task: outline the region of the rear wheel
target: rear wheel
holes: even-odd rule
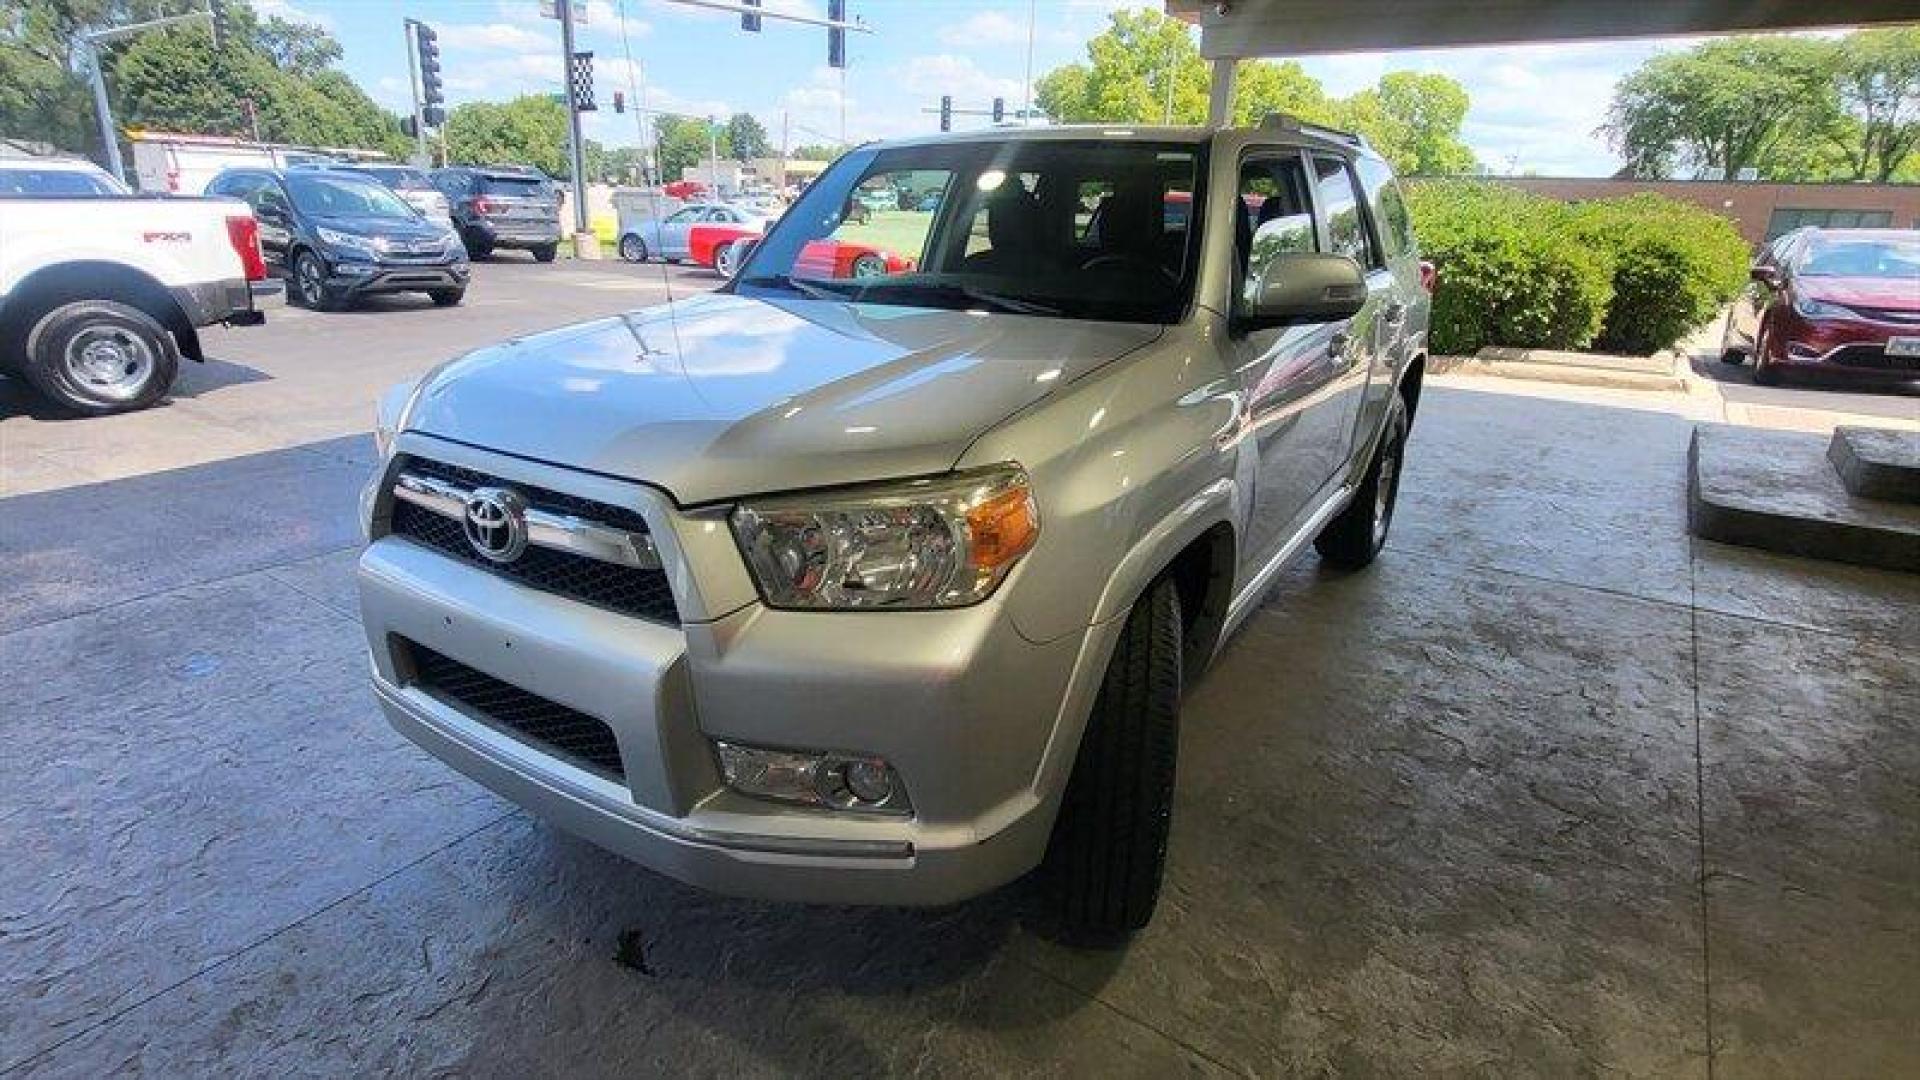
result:
[[[1745,350],[1734,344],[1735,314],[1730,311],[1724,328],[1720,351],[1720,357],[1723,362],[1732,365],[1741,365],[1745,359]]]
[[[621,238],[618,247],[618,253],[624,261],[638,263],[647,261],[649,254],[644,240],[636,234],[627,234]]]
[[[536,260],[542,263],[550,263],[555,260],[557,253],[557,245],[550,244],[533,247],[530,250]]]
[[[1384,546],[1395,510],[1409,422],[1404,401],[1397,390],[1389,406],[1389,413],[1372,461],[1348,507],[1324,527],[1315,540],[1316,548],[1324,560],[1343,569],[1360,569],[1370,564]]]
[[[102,300],[80,300],[61,305],[43,314],[27,333],[23,374],[40,393],[61,407],[86,415],[103,415],[146,408],[163,398],[178,372],[179,352],[170,332],[148,313],[125,304]]]
[[[735,245],[731,243],[725,243],[716,248],[714,268],[723,278],[731,280],[737,268],[737,257],[735,253]]]
[[[1066,927],[1080,933],[1107,936],[1143,929],[1152,916],[1162,882],[1174,791],[1182,678],[1181,619],[1178,593],[1173,581],[1164,578],[1153,585],[1131,611],[1093,707],[1052,834],[1043,869]]]
[[[481,260],[489,258],[493,250],[493,245],[483,236],[477,233],[469,232],[463,236],[463,242],[471,260]]]

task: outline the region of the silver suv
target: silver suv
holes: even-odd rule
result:
[[[1005,130],[867,145],[843,156],[760,241],[722,292],[504,343],[457,359],[383,401],[359,583],[377,694],[396,728],[467,775],[559,825],[680,880],[730,893],[834,903],[939,904],[977,895],[1041,867],[1073,926],[1112,933],[1144,926],[1157,897],[1170,821],[1181,697],[1283,564],[1311,541],[1330,564],[1358,569],[1376,557],[1386,536],[1427,353],[1428,288],[1403,201],[1384,162],[1355,138],[1278,119],[1252,131],[1173,128]],[[936,193],[905,208],[854,212],[863,189]]]

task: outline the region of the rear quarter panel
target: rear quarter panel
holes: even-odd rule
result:
[[[141,271],[169,288],[244,278],[244,268],[227,235],[226,218],[252,214],[242,201],[223,199],[159,199],[130,197],[57,200],[0,200],[0,294],[9,293],[16,284],[40,269],[67,263],[94,261],[117,263]]]

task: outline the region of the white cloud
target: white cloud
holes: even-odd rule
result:
[[[936,104],[939,96],[952,94],[957,104],[984,105],[995,96],[1018,99],[1024,91],[1019,80],[992,76],[980,68],[971,56],[950,53],[913,57],[894,67],[891,72],[897,84],[911,93],[928,97],[926,104]]]
[[[557,49],[557,33],[546,36],[527,26],[502,22],[481,24],[442,24],[436,28],[443,48],[503,51],[529,51],[552,47]]]
[[[276,17],[290,22],[314,26],[324,29],[332,30],[335,24],[328,15],[311,12],[295,6],[290,0],[253,0],[252,5],[257,15],[263,20]]]

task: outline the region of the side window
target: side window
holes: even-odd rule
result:
[[[1354,176],[1345,161],[1336,157],[1315,155],[1314,162],[1317,202],[1328,233],[1331,252],[1351,256],[1364,268],[1372,269],[1381,265],[1371,246],[1364,218],[1361,212]]]
[[[1281,253],[1313,253],[1318,247],[1303,164],[1297,152],[1251,159],[1242,164],[1238,186],[1239,221],[1236,225],[1236,246],[1242,272],[1242,301],[1250,301],[1267,266]]]
[[[703,212],[699,207],[688,207],[674,212],[665,219],[666,224],[687,224],[699,220]]]
[[[1369,201],[1384,256],[1389,260],[1413,253],[1415,246],[1409,212],[1403,196],[1388,167],[1382,162],[1372,158],[1361,158],[1358,163],[1358,172]]]
[[[257,210],[265,209],[286,212],[289,208],[285,197],[277,183],[269,180],[261,183],[250,193],[248,200]]]

